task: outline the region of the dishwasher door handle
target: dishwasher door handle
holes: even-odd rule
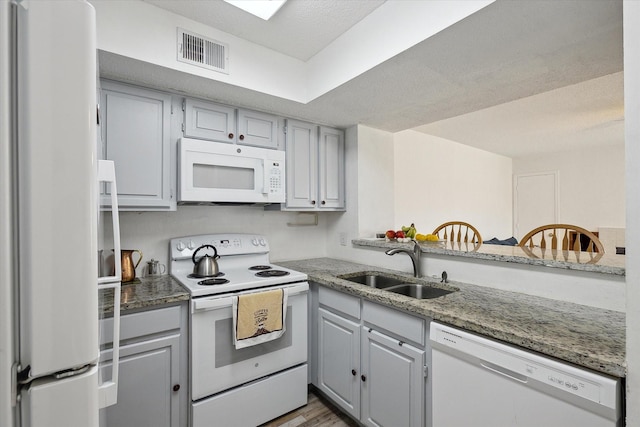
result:
[[[480,365],[486,369],[524,384],[528,384],[528,377],[498,365],[496,365],[486,361],[481,361]]]

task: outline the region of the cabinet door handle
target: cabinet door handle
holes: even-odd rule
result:
[[[234,138],[234,134],[233,133],[229,133],[228,136],[229,139],[233,139]]]
[[[398,341],[398,345],[401,346],[405,343],[402,341]]]
[[[313,199],[311,202],[312,205],[315,205],[316,203],[315,199],[314,201]]]
[[[351,372],[353,376],[356,376],[357,375],[357,371],[354,369],[353,368]]]
[[[181,385],[177,384],[173,386],[173,391],[175,392],[179,391],[180,387],[180,386]]]
[[[241,140],[244,140],[245,136],[244,138],[244,135],[241,134],[238,138]]]
[[[361,375],[361,378],[362,382],[366,382],[366,377],[365,375]]]
[[[323,200],[321,203],[323,205],[327,204],[325,203],[327,202]]]

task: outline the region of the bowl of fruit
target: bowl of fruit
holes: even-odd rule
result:
[[[396,231],[392,230],[388,230],[385,234],[385,240],[388,242],[392,241],[403,242],[409,242],[416,237],[417,231],[413,223],[407,227],[402,225],[401,230]]]

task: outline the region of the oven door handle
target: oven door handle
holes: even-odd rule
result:
[[[233,296],[229,296],[225,297],[212,299],[197,299],[193,301],[193,312],[228,307],[232,307]],[[307,293],[309,286],[307,282],[303,282],[287,288],[289,297],[300,294]],[[243,292],[240,294],[248,293],[252,293],[250,292]]]
[[[226,307],[232,307],[232,296],[227,298],[208,299],[200,300],[195,300],[193,306],[194,312],[197,311],[214,309]]]

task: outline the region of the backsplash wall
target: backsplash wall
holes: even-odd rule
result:
[[[176,212],[120,212],[121,243],[123,249],[137,249],[143,251],[143,260],[137,269],[137,276],[141,277],[145,262],[153,258],[168,266],[169,259],[168,243],[171,238],[202,234],[226,233],[228,232],[258,234],[265,235],[270,245],[270,261],[302,259],[326,256],[326,215],[340,215],[340,213],[320,213],[317,226],[289,226],[288,223],[310,222],[309,214],[300,216],[294,212],[264,211],[261,207],[241,206],[228,207],[218,206],[179,206]],[[110,218],[106,218],[105,224],[110,224]]]

